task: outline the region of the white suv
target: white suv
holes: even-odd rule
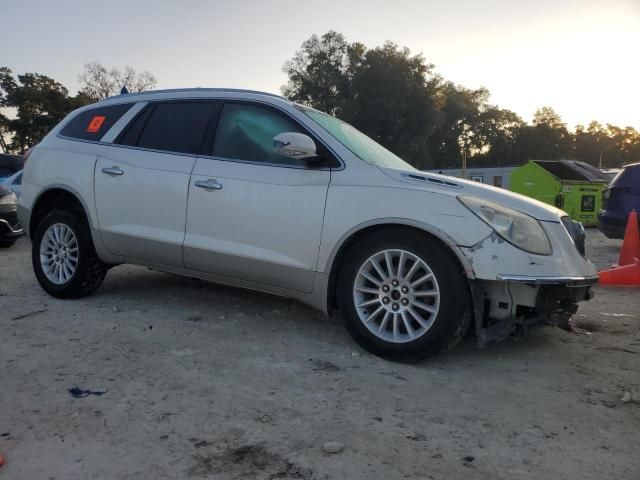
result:
[[[38,281],[50,295],[68,299],[91,293],[102,283],[109,267],[127,263],[295,298],[327,313],[339,310],[349,332],[361,346],[383,357],[407,361],[417,360],[455,345],[473,322],[480,345],[526,331],[533,323],[567,324],[579,301],[590,297],[589,286],[597,282],[596,270],[584,255],[584,230],[561,210],[503,190],[453,178],[420,172],[349,125],[323,113],[267,93],[225,89],[186,89],[117,96],[75,111],[51,131],[31,152],[25,167],[18,216],[33,242],[32,263]]]

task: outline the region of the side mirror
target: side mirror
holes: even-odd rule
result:
[[[274,149],[275,152],[288,158],[310,160],[318,158],[315,142],[308,136],[304,134],[293,132],[285,132],[273,137]]]

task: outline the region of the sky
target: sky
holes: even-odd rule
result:
[[[640,129],[640,0],[454,0],[336,1],[310,2],[287,0],[260,1],[168,0],[90,2],[73,0],[0,0],[0,66],[7,65],[16,73],[33,72],[45,74],[63,83],[73,94],[79,87],[77,78],[85,63],[95,60],[109,67],[130,65],[138,71],[149,70],[158,79],[158,88],[195,87],[226,87],[254,89],[277,93],[286,80],[281,67],[310,35],[332,29],[344,34],[348,41],[359,41],[372,48],[389,40],[423,54],[441,76],[470,88],[485,86],[491,91],[491,102],[514,111],[529,122],[538,107],[552,106],[570,127],[593,120]]]

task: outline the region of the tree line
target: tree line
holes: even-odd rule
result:
[[[640,160],[640,133],[633,128],[595,122],[577,126],[572,132],[552,108],[544,107],[537,110],[530,124],[513,112],[491,104],[487,88],[469,89],[444,79],[423,56],[389,42],[370,49],[359,42],[348,42],[342,33],[330,31],[320,36],[312,35],[282,68],[288,79],[281,92],[292,100],[329,113],[353,125],[419,169],[460,168],[462,154],[467,156],[469,166],[502,166],[523,164],[530,159],[577,159],[605,167],[614,167]],[[138,73],[131,67],[108,69],[96,62],[90,62],[78,77],[81,88],[74,96],[60,83],[45,75],[34,73],[16,75],[7,67],[0,67],[0,107],[11,107],[15,113],[11,118],[0,113],[0,139],[7,139],[7,149],[20,154],[36,143],[73,109],[118,93],[125,86],[130,93],[155,88],[156,78],[149,72]]]
[[[585,126],[580,124],[571,132],[557,113],[548,106],[537,110],[530,125],[512,111],[490,104],[487,88],[469,89],[446,80],[435,72],[435,67],[420,54],[415,54],[390,42],[376,48],[367,48],[360,42],[349,43],[341,33],[330,31],[321,36],[312,35],[283,67],[289,81],[282,88],[282,93],[290,99],[329,113],[353,125],[419,169],[460,168],[463,153],[467,155],[469,166],[519,165],[531,159],[577,159],[605,167],[614,167],[640,160],[640,133],[631,127],[606,126],[594,121]]]

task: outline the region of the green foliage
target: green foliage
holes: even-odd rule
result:
[[[282,70],[289,78],[289,83],[283,87],[284,94],[296,102],[313,105],[320,110],[330,114],[338,116],[344,112],[344,101],[350,97],[349,72],[351,65],[351,53],[357,57],[357,52],[352,52],[343,35],[333,31],[329,31],[321,37],[313,35],[302,44],[301,48],[292,59],[286,62]]]
[[[466,153],[470,165],[519,165],[531,159],[577,158],[597,165],[602,160],[603,166],[617,166],[640,159],[640,134],[631,127],[621,128],[609,125],[605,128],[593,121],[587,129],[579,125],[574,133],[570,132],[558,114],[551,107],[543,107],[535,113],[532,124],[528,125],[515,113],[490,104],[488,89],[468,89],[445,80],[434,73],[434,67],[421,55],[412,55],[409,50],[388,42],[381,47],[368,49],[361,43],[348,43],[343,35],[333,30],[321,36],[314,35],[304,42],[293,58],[285,63],[283,70],[290,80],[282,89],[284,95],[295,101],[332,114],[348,122],[418,168],[451,168],[460,166],[462,152]]]

